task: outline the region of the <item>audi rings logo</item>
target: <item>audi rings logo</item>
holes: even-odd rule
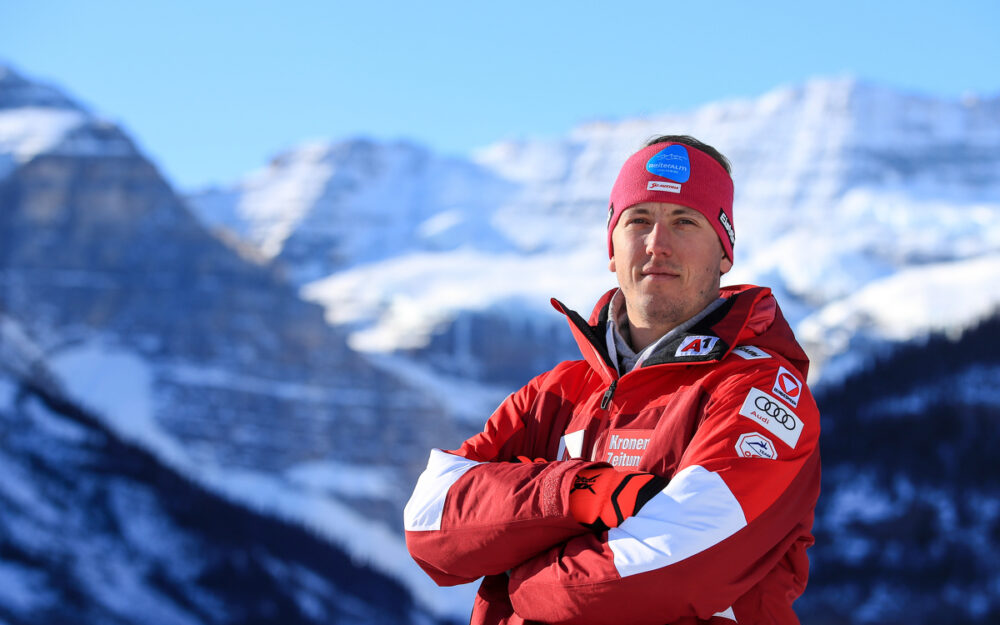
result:
[[[788,446],[794,449],[803,430],[803,422],[787,405],[768,393],[756,388],[751,388],[740,409],[739,414],[750,419],[773,434]]]
[[[791,413],[787,411],[775,402],[768,399],[764,394],[756,398],[754,402],[755,406],[784,427],[789,430],[795,430],[797,426],[797,422],[795,416]]]

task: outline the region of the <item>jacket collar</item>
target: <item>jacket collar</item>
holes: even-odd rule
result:
[[[667,346],[673,346],[675,337],[687,335],[689,330],[727,301],[725,298],[718,298],[709,303],[703,310],[690,319],[675,327],[641,350],[634,352],[622,330],[628,325],[623,294],[618,289],[609,302],[606,336],[607,349],[612,362],[616,363],[620,372],[627,372],[649,361],[658,362]],[[683,347],[689,356],[695,353],[704,353],[709,342],[713,341],[713,337],[704,337],[700,340],[687,342]]]
[[[750,285],[740,285],[722,288],[719,295],[727,300],[694,325],[665,342],[642,366],[698,364],[716,362],[722,359],[738,344],[750,344],[779,353],[785,357],[806,377],[808,370],[808,358],[796,341],[769,288]],[[609,312],[609,303],[617,289],[611,289],[601,297],[587,321],[557,300],[552,300],[553,306],[567,316],[571,330],[585,359],[599,373],[610,382],[618,377],[617,367],[609,354],[605,338]]]

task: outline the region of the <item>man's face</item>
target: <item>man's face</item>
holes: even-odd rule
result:
[[[720,275],[733,266],[725,256],[718,236],[706,218],[695,210],[675,204],[650,202],[634,205],[623,212],[612,233],[613,255],[609,268],[616,273],[619,285],[625,297],[629,320],[634,326],[667,331],[692,317],[718,297]]]

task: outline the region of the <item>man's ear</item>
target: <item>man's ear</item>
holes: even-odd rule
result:
[[[616,272],[616,268],[615,261],[614,257],[612,256],[609,262],[609,268],[610,272],[614,273]]]
[[[720,275],[728,273],[732,269],[733,263],[729,258],[724,255],[720,262]]]

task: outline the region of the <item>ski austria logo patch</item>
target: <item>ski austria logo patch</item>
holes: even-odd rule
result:
[[[756,388],[751,388],[738,414],[748,418],[761,425],[789,446],[794,449],[803,429],[803,423],[790,408],[774,397]]]
[[[797,407],[798,402],[801,396],[802,388],[802,383],[789,370],[782,366],[780,367],[774,384],[772,390],[777,396],[784,400],[793,408]]]
[[[777,452],[772,441],[761,434],[754,432],[742,434],[738,440],[736,446],[736,450],[740,456],[746,458],[755,457],[774,460],[777,459]]]
[[[667,147],[654,155],[646,162],[646,170],[650,173],[680,183],[689,181],[691,170],[689,156],[687,150],[683,145],[677,144]]]
[[[640,430],[612,429],[610,431],[604,461],[615,467],[637,467],[649,443],[653,430]]]
[[[693,335],[684,338],[678,347],[675,353],[675,357],[695,357],[708,355],[713,349],[718,341],[718,337]]]

